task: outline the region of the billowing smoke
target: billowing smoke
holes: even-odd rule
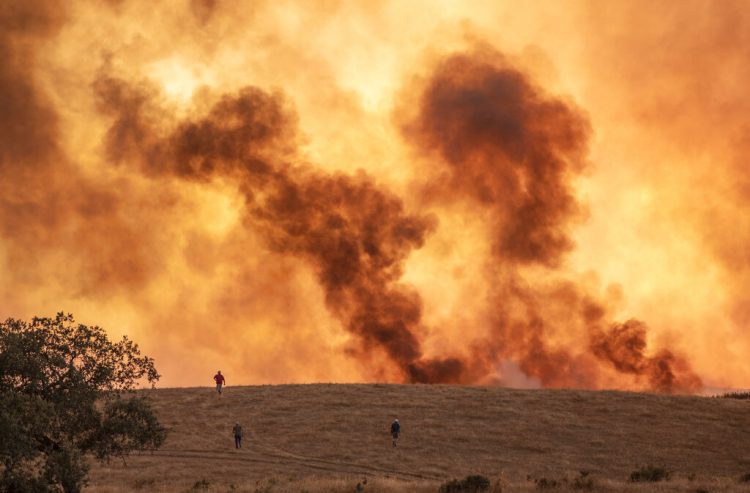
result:
[[[569,185],[570,179],[583,168],[589,129],[588,121],[577,109],[560,100],[547,97],[531,84],[525,75],[505,63],[499,54],[477,52],[476,54],[452,56],[438,65],[421,97],[419,119],[407,130],[424,149],[434,149],[450,167],[448,180],[443,185],[444,194],[470,196],[483,206],[492,209],[496,235],[493,239],[496,256],[508,262],[558,264],[563,253],[573,247],[566,228],[579,210]]]
[[[107,135],[107,153],[111,160],[139,164],[143,172],[155,175],[174,175],[188,180],[209,181],[222,178],[235,180],[245,199],[247,225],[262,233],[268,247],[275,251],[299,257],[312,264],[324,289],[326,304],[360,343],[353,352],[362,360],[383,353],[396,365],[406,381],[417,382],[456,381],[461,367],[455,360],[423,360],[420,345],[421,302],[418,294],[398,282],[410,251],[421,246],[435,222],[432,217],[406,213],[401,199],[379,187],[364,172],[355,176],[322,174],[306,166],[289,163],[295,156],[295,118],[280,96],[272,95],[253,87],[246,87],[234,95],[224,95],[203,118],[176,122],[174,130],[162,137],[142,114],[157,111],[144,88],[132,87],[120,80],[104,76],[95,84],[101,110],[114,116],[114,122]]]
[[[46,193],[36,178],[44,175],[47,179],[46,187],[55,188],[60,185],[61,178],[52,163],[58,161],[58,167],[65,167],[57,142],[57,124],[56,115],[46,100],[38,91],[30,69],[33,65],[36,45],[53,33],[59,22],[51,12],[39,11],[21,4],[8,4],[0,12],[0,105],[3,115],[0,121],[0,172],[3,178],[0,182],[0,230],[4,236],[22,237],[22,242],[30,244],[51,243],[48,230],[54,228],[58,221],[57,206]],[[31,260],[24,257],[23,248],[10,252],[22,262]],[[22,189],[17,184],[26,184]]]
[[[262,235],[269,249],[298,257],[312,265],[325,292],[326,305],[358,342],[352,353],[363,361],[382,354],[397,367],[403,379],[414,382],[482,382],[505,357],[517,361],[522,371],[549,386],[596,386],[597,365],[591,356],[612,364],[617,371],[647,377],[646,386],[663,392],[694,390],[701,384],[682,361],[665,351],[653,358],[645,355],[645,328],[624,339],[616,324],[607,331],[598,330],[604,311],[569,284],[545,293],[523,280],[522,267],[537,264],[553,270],[572,246],[566,229],[579,211],[570,182],[584,167],[589,126],[580,109],[547,95],[494,52],[481,52],[452,56],[437,66],[421,96],[419,118],[405,130],[420,146],[436,151],[449,168],[445,183],[429,183],[432,200],[468,197],[491,211],[493,252],[488,271],[497,290],[490,295],[493,329],[486,339],[472,342],[480,353],[465,361],[455,356],[425,360],[421,347],[422,305],[419,294],[398,282],[410,252],[421,247],[436,224],[433,217],[406,213],[401,199],[379,187],[366,175],[324,174],[298,162],[296,117],[283,98],[249,86],[216,102],[205,116],[165,124],[155,97],[147,90],[103,74],[95,84],[100,109],[115,119],[106,136],[109,161],[138,165],[143,173],[206,182],[222,178],[235,181],[245,200],[245,224]],[[560,324],[575,326],[577,316],[591,339],[591,351],[572,352],[563,345],[552,347],[546,305],[571,303],[583,306],[581,315],[572,306]],[[688,378],[676,375],[675,361]],[[631,362],[623,365],[622,354]]]
[[[0,126],[0,230],[5,240],[10,270],[6,277],[20,294],[38,284],[59,285],[62,290],[77,295],[107,295],[140,287],[157,271],[162,260],[153,246],[160,235],[126,216],[127,197],[134,195],[126,180],[110,183],[105,180],[97,182],[86,175],[63,149],[59,117],[34,76],[36,61],[40,49],[61,27],[65,16],[59,6],[42,2],[10,2],[0,10],[2,30],[0,45],[0,104],[3,110]],[[53,271],[44,272],[41,265],[55,263]]]
[[[618,323],[612,324],[606,332],[602,331],[593,333],[591,337],[591,348],[596,356],[611,363],[618,371],[646,377],[652,389],[663,392],[671,392],[676,389],[694,391],[701,387],[700,379],[692,373],[684,360],[672,354],[669,350],[663,349],[653,356],[649,357],[645,356],[647,328],[643,322],[636,320],[629,320],[622,324]]]
[[[324,381],[382,381],[486,383],[689,392],[708,384],[741,386],[747,378],[747,246],[746,97],[748,29],[741,2],[680,10],[655,6],[658,16],[616,1],[606,12],[575,2],[556,13],[560,20],[549,33],[537,29],[538,7],[441,5],[426,19],[419,5],[401,2],[309,4],[182,2],[79,2],[62,7],[52,2],[10,0],[0,8],[0,315],[21,318],[72,310],[80,320],[131,334],[159,363],[167,385],[197,385],[221,367],[233,383]],[[609,29],[623,19],[639,29]],[[579,46],[575,31],[597,39]],[[476,41],[488,38],[511,57]],[[514,18],[497,33],[497,18]],[[688,26],[678,32],[664,32],[664,25]]]
[[[470,199],[489,212],[492,253],[486,270],[491,291],[488,301],[493,327],[488,339],[476,342],[473,376],[490,374],[504,357],[517,362],[525,374],[539,379],[544,386],[597,386],[600,363],[611,364],[616,371],[646,378],[642,384],[661,392],[696,391],[702,384],[683,359],[663,349],[654,357],[645,356],[647,326],[636,319],[620,324],[614,322],[604,331],[606,307],[570,282],[562,281],[554,269],[562,263],[565,253],[573,248],[568,228],[581,214],[571,182],[585,169],[590,126],[583,111],[570,102],[550,96],[500,54],[483,46],[473,52],[453,55],[440,62],[420,90],[419,109],[414,120],[404,124],[404,134],[447,169],[428,185],[427,202]],[[534,267],[542,269],[542,281],[526,279],[525,272]],[[578,340],[556,343],[558,332],[572,333]]]

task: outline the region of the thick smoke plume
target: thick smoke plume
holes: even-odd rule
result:
[[[488,261],[488,284],[494,288],[489,300],[493,329],[487,340],[475,344],[480,357],[473,361],[475,376],[490,374],[503,357],[516,361],[525,374],[539,379],[544,386],[598,386],[599,362],[609,363],[619,372],[645,377],[648,388],[664,392],[696,391],[702,384],[683,359],[664,349],[651,358],[645,354],[647,327],[636,319],[604,330],[606,307],[572,283],[556,280],[555,268],[561,264],[565,253],[573,248],[568,228],[581,214],[571,183],[585,167],[590,126],[585,114],[573,104],[546,94],[499,53],[482,47],[473,53],[454,55],[439,63],[422,87],[417,116],[403,127],[405,135],[447,167],[429,187],[428,201],[459,200],[467,198],[489,211],[493,256]],[[568,330],[580,327],[572,351],[568,343],[555,345],[556,331],[562,325]],[[553,284],[552,289],[525,279],[524,272],[534,266],[544,269],[545,284]]]
[[[618,323],[612,324],[606,332],[601,331],[593,333],[591,337],[591,348],[596,356],[611,363],[620,372],[646,376],[652,389],[662,392],[670,392],[676,389],[681,390],[695,390],[700,388],[701,384],[700,379],[692,373],[684,360],[663,349],[651,357],[645,356],[647,328],[643,322],[636,320],[630,320],[622,324]]]
[[[107,153],[111,160],[139,164],[142,172],[205,182],[221,178],[234,179],[245,198],[246,220],[274,251],[300,257],[312,265],[324,289],[327,306],[359,342],[354,351],[361,360],[382,353],[397,367],[404,380],[415,382],[470,382],[486,380],[503,357],[516,360],[523,372],[549,386],[596,386],[597,365],[591,356],[612,364],[616,371],[647,377],[648,387],[665,392],[695,390],[701,384],[682,361],[666,351],[652,358],[645,355],[645,328],[625,339],[616,324],[608,331],[595,330],[604,312],[572,286],[547,294],[523,281],[522,267],[535,264],[551,269],[561,263],[564,253],[573,246],[566,229],[578,211],[570,180],[583,169],[589,128],[586,118],[576,107],[546,95],[499,55],[484,52],[450,57],[436,68],[421,96],[418,120],[407,128],[407,134],[427,149],[435,149],[450,169],[446,183],[434,185],[433,199],[441,193],[448,198],[467,196],[491,211],[493,251],[492,283],[500,288],[491,295],[494,328],[486,340],[473,342],[484,357],[424,359],[421,348],[422,304],[418,294],[398,283],[410,252],[421,247],[435,222],[430,217],[405,213],[401,199],[375,186],[368,176],[326,175],[297,163],[295,117],[281,97],[250,87],[220,99],[204,117],[174,122],[169,132],[148,119],[150,113],[158,121],[158,105],[147,90],[104,75],[95,83],[101,110],[115,118],[107,136]],[[578,317],[592,340],[590,353],[552,346],[544,305],[571,302],[585,306],[585,314],[567,313],[566,325]],[[623,366],[623,353],[632,361]]]
[[[122,81],[104,76],[95,84],[101,109],[115,118],[107,137],[107,152],[112,160],[140,164],[141,170],[149,174],[177,176],[189,180],[207,181],[223,178],[235,180],[244,197],[248,224],[262,233],[270,249],[302,258],[312,264],[325,291],[326,304],[358,340],[357,356],[366,360],[383,352],[408,382],[456,381],[460,367],[455,360],[424,360],[420,346],[421,301],[418,294],[398,283],[405,261],[411,250],[421,247],[434,224],[432,217],[406,213],[400,199],[375,185],[371,178],[362,173],[356,176],[322,174],[306,166],[289,164],[287,160],[295,158],[295,118],[281,98],[252,87],[243,88],[237,94],[221,98],[203,118],[176,123],[173,131],[162,137],[142,114],[154,111],[146,89],[129,86]]]
[[[61,154],[57,144],[57,118],[49,104],[39,92],[30,69],[33,64],[36,45],[53,33],[59,22],[51,12],[36,12],[33,8],[10,4],[0,10],[0,105],[3,115],[0,121],[0,208],[0,227],[4,237],[21,236],[26,243],[49,242],[47,229],[57,224],[56,204],[50,203],[43,187],[33,179],[38,176],[48,177],[48,186],[55,187],[61,181],[51,162],[60,159]],[[15,184],[24,182],[29,183],[28,190],[19,190]],[[23,253],[20,249],[11,253],[24,261]]]
[[[747,83],[750,79],[748,16],[742,2],[686,3],[682,8],[614,2],[606,9],[576,0],[553,12],[555,23],[541,23],[550,6],[436,3],[430,16],[415,2],[329,3],[222,2],[198,0],[167,2],[59,2],[9,0],[0,5],[0,314],[20,318],[71,311],[86,322],[129,333],[157,358],[168,385],[200,385],[220,367],[233,383],[336,381],[396,381],[695,391],[708,386],[744,386],[748,377],[748,262]]]
[[[59,284],[63,290],[78,295],[110,295],[118,291],[141,287],[157,269],[161,260],[153,247],[159,240],[158,234],[124,216],[127,201],[119,194],[129,195],[127,182],[119,182],[119,192],[105,180],[97,183],[85,174],[69,157],[63,148],[59,117],[52,102],[45,96],[34,70],[39,50],[60,28],[64,21],[64,12],[54,4],[42,2],[9,2],[0,9],[0,106],[3,110],[0,126],[0,228],[13,274],[5,276],[24,288],[39,284]],[[39,267],[48,262],[56,262],[55,271],[44,273]]]
[[[438,65],[422,95],[418,120],[408,130],[425,149],[435,149],[450,167],[445,193],[468,195],[493,210],[497,235],[493,239],[497,256],[505,261],[556,265],[564,252],[573,247],[566,228],[579,210],[568,181],[583,168],[589,129],[588,121],[577,109],[560,100],[548,98],[532,85],[525,75],[504,63],[499,54],[478,53],[451,57]]]

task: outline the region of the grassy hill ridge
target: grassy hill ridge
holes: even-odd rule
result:
[[[357,482],[363,491],[436,491],[444,481],[477,473],[501,482],[505,491],[533,491],[539,487],[532,479],[571,479],[582,470],[589,471],[598,491],[748,491],[736,478],[750,471],[750,402],[726,399],[603,391],[531,390],[440,385],[316,384],[230,387],[220,396],[211,388],[159,389],[145,392],[170,434],[163,448],[158,453],[127,458],[127,465],[117,462],[93,467],[89,490],[106,492],[203,490],[210,491],[356,491]],[[674,472],[669,483],[641,485],[627,483],[630,473],[640,465],[661,465]],[[397,449],[392,448],[387,428],[394,417],[401,419],[403,433]],[[231,426],[240,421],[245,431],[244,449],[235,450]]]

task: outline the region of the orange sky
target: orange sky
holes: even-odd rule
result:
[[[26,318],[71,311],[79,322],[103,326],[114,336],[129,334],[156,360],[164,386],[206,385],[219,367],[230,384],[303,382],[418,381],[693,391],[702,387],[748,387],[750,346],[750,176],[745,158],[750,148],[747,90],[750,80],[750,17],[744,2],[546,2],[448,1],[316,2],[187,0],[161,3],[116,0],[72,3],[64,10],[54,2],[4,2],[0,16],[0,317]]]

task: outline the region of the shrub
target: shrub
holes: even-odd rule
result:
[[[445,483],[440,486],[439,493],[477,493],[487,491],[490,487],[490,480],[484,476],[478,475],[470,475],[462,480],[455,479]]]
[[[750,473],[747,473],[740,477],[739,481],[742,482],[750,482]]]
[[[146,489],[153,490],[156,481],[152,478],[144,478],[136,480],[134,484],[134,488],[138,490],[142,489]]]
[[[734,391],[736,392],[731,392],[722,394],[720,397],[723,398],[728,398],[745,400],[750,399],[750,391]]]
[[[197,490],[195,491],[204,490],[208,490],[210,486],[210,484],[206,479],[202,479],[198,481],[192,486],[191,490]]]
[[[263,481],[257,481],[256,486],[255,493],[270,493],[278,482],[278,480],[273,477]]]
[[[643,466],[639,469],[632,472],[630,476],[630,482],[655,482],[665,480],[669,480],[672,473],[663,467],[658,467],[647,465],[648,466]]]
[[[367,484],[367,478],[364,478],[362,482],[359,482],[356,484],[355,491],[359,492],[364,491],[365,487]]]
[[[561,486],[561,482],[557,480],[553,479],[549,479],[542,477],[534,480],[536,485],[538,489],[544,490],[549,489],[553,489]]]
[[[594,487],[593,479],[589,475],[589,471],[580,471],[579,476],[574,479],[573,484],[573,488],[579,490],[592,491]]]

